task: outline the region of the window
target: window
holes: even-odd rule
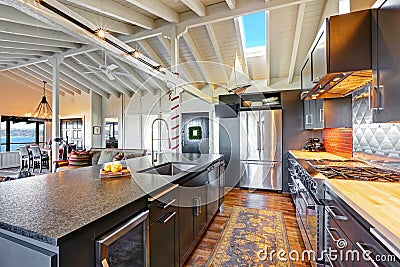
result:
[[[1,151],[16,151],[19,146],[25,145],[38,144],[43,146],[44,142],[45,130],[44,121],[31,121],[27,118],[23,117],[18,117],[2,116],[1,121]]]
[[[246,57],[250,57],[261,56],[266,54],[266,12],[259,12],[257,13],[251,14],[241,17],[242,35],[243,40],[245,49]]]

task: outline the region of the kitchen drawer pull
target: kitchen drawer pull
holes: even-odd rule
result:
[[[348,243],[346,239],[344,239],[338,229],[334,228],[331,228],[325,227],[326,231],[328,232],[329,236],[334,242],[338,248],[342,249],[347,247]],[[335,232],[339,237],[339,239],[335,239],[332,232]]]
[[[363,244],[362,244],[358,242],[356,242],[356,244],[362,252],[364,257],[366,255],[367,255],[370,261],[374,267],[378,267],[380,266],[376,264],[376,262],[372,259],[373,258],[368,255],[372,253],[372,252],[373,251],[369,250],[364,249]],[[369,251],[369,253],[367,252]]]
[[[323,122],[324,120],[324,109],[320,109],[320,122]]]
[[[159,207],[163,209],[165,209],[173,204],[176,200],[177,199],[171,199],[167,201],[170,201],[164,204],[165,205],[160,205]]]
[[[346,221],[348,220],[348,217],[344,215],[338,215],[335,213],[334,212],[332,209],[332,207],[328,206],[326,206],[326,209],[331,215],[334,219]],[[335,208],[334,206],[333,208]]]
[[[165,220],[161,221],[158,222],[165,224],[176,215],[176,212],[172,212],[174,213],[170,214],[170,216],[168,216]]]
[[[330,266],[332,267],[336,267],[335,266],[332,262],[329,255],[326,256],[326,257]]]
[[[193,202],[194,200],[195,212],[195,216],[199,216],[201,213],[201,198],[199,197],[194,197]]]

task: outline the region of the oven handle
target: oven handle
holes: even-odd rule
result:
[[[338,215],[335,213],[334,212],[331,208],[330,206],[326,206],[326,209],[331,216],[336,219],[346,221],[348,220],[348,217],[344,215]]]
[[[376,264],[376,262],[372,259],[373,258],[369,256],[369,254],[373,253],[371,252],[373,251],[364,249],[363,244],[362,244],[358,242],[356,242],[356,244],[361,251],[362,251],[363,255],[368,255],[369,261],[370,259],[370,261],[374,267],[378,267],[380,266]],[[368,251],[371,253],[366,252]]]
[[[326,230],[329,235],[329,236],[335,243],[337,247],[341,249],[346,248],[348,244],[346,239],[344,239],[339,231],[335,228],[333,228],[325,227]],[[337,233],[340,238],[339,239],[335,239],[331,231]]]
[[[310,208],[315,209],[316,203],[312,204],[309,203],[306,198],[303,194],[303,192],[300,192],[300,195],[305,202],[307,208]]]

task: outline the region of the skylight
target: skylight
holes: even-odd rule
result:
[[[266,23],[265,12],[260,12],[241,17],[242,35],[245,51],[247,57],[258,56],[265,55],[266,51],[265,46],[266,48]]]

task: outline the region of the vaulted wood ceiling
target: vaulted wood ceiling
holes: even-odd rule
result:
[[[245,72],[253,80],[266,80],[271,85],[276,80],[286,79],[287,84],[292,83],[294,77],[299,75],[301,65],[325,14],[328,0],[111,0],[107,1],[89,0],[58,0],[58,2],[95,24],[108,30],[115,37],[134,48],[138,49],[142,54],[165,67],[171,67],[171,41],[166,37],[173,27],[182,35],[179,41],[179,72],[182,78],[200,88],[205,81],[212,84],[227,84],[236,53]],[[47,60],[55,55],[60,55],[64,57],[60,68],[61,74],[60,90],[62,95],[67,94],[74,95],[93,91],[105,97],[114,96],[153,93],[167,88],[164,82],[153,78],[145,72],[113,56],[107,55],[107,64],[116,64],[125,75],[115,75],[116,79],[111,82],[103,72],[94,72],[88,65],[96,66],[104,65],[105,51],[99,50],[90,43],[79,40],[30,15],[25,14],[14,7],[19,4],[17,0],[0,0],[0,73],[9,77],[21,79],[28,86],[41,89],[43,80],[51,82],[53,69]],[[267,11],[267,47],[266,56],[262,56],[246,58],[241,38],[239,16],[259,11]]]

